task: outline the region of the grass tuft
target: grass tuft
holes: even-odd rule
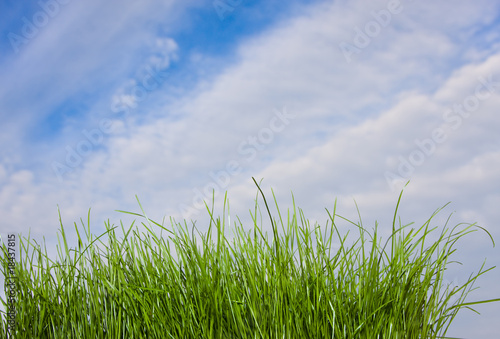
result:
[[[83,222],[81,230],[75,222],[78,245],[70,248],[61,222],[57,261],[53,261],[36,241],[29,238],[20,241],[21,256],[15,267],[17,300],[16,329],[10,334],[14,338],[344,338],[444,338],[451,323],[460,310],[500,299],[470,302],[465,300],[479,277],[495,267],[485,269],[484,265],[461,286],[444,284],[444,273],[460,239],[472,232],[482,229],[493,240],[487,230],[475,224],[459,224],[450,228],[447,221],[441,230],[431,226],[431,221],[443,208],[438,209],[422,226],[414,228],[396,223],[402,191],[397,202],[391,234],[385,241],[378,235],[378,224],[371,233],[361,225],[337,215],[335,205],[332,211],[326,210],[330,221],[323,227],[316,225],[311,227],[302,210],[294,205],[284,222],[273,192],[278,218],[272,217],[264,193],[253,179],[262,196],[272,227],[271,239],[257,223],[258,196],[252,218],[254,222],[252,229],[246,230],[241,223],[234,223],[235,238],[226,237],[226,212],[230,210],[226,193],[222,217],[215,217],[213,209],[206,206],[211,219],[207,233],[200,234],[194,224],[176,223],[172,218],[170,228],[149,219],[138,201],[142,213],[123,212],[146,219],[141,226],[148,232],[140,234],[135,222],[127,229],[121,224],[123,238],[117,239],[115,226],[105,223],[106,231],[96,237],[90,233],[90,210],[86,228]],[[342,236],[337,225],[339,220],[348,222],[359,234],[353,241],[348,242],[348,234]],[[0,260],[3,275],[8,269],[7,249],[3,243],[3,256]],[[2,311],[1,332],[7,334],[6,312]],[[158,230],[167,233],[167,237],[157,235]],[[0,299],[6,308],[7,300]]]

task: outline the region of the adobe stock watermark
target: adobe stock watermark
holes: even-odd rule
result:
[[[113,120],[104,117],[99,123],[98,127],[91,130],[82,130],[82,139],[73,146],[65,146],[66,154],[64,163],[53,161],[51,165],[53,171],[61,183],[65,174],[73,171],[82,164],[87,157],[98,147],[102,144],[106,136],[112,133],[113,129]],[[126,93],[112,100],[111,111],[117,114],[126,114],[138,106],[138,103],[145,101],[149,93],[157,89],[164,83],[169,73],[161,69],[161,65],[157,64],[156,66],[147,65],[145,68],[145,75]]]
[[[403,6],[399,0],[389,0],[385,9],[382,9],[378,11],[373,11],[369,14],[375,19],[367,22],[362,29],[357,26],[354,27],[354,36],[351,44],[344,41],[342,41],[338,46],[347,62],[351,63],[353,54],[359,54],[364,49],[369,46],[373,39],[380,35],[382,28],[388,27],[394,15],[401,13],[403,10]],[[409,1],[413,0],[406,0]]]
[[[214,0],[212,4],[214,9],[218,15],[220,20],[222,21],[228,17],[236,8],[242,4],[243,0]]]
[[[452,131],[459,129],[462,125],[464,120],[470,117],[472,113],[478,110],[482,101],[486,100],[492,96],[500,87],[500,82],[494,80],[490,74],[487,78],[481,77],[478,78],[479,83],[475,88],[474,93],[468,96],[460,103],[456,103],[450,108],[443,113],[443,124],[431,131],[430,137],[420,140],[414,139],[415,149],[409,153],[406,157],[400,156],[398,158],[399,162],[396,173],[387,170],[384,175],[387,182],[393,192],[395,191],[397,183],[404,183],[408,181],[416,168],[422,165],[426,159],[432,156],[435,152],[438,146],[446,141],[448,137],[444,127],[449,126]]]
[[[238,154],[244,158],[238,160],[234,159],[227,161],[225,167],[217,171],[211,171],[207,174],[211,181],[201,188],[194,188],[191,205],[179,204],[178,208],[183,218],[188,220],[194,215],[205,209],[205,201],[217,196],[222,192],[226,190],[231,181],[231,178],[240,173],[243,168],[243,162],[250,163],[255,159],[259,151],[264,150],[268,145],[272,143],[278,133],[280,133],[296,118],[295,114],[287,113],[286,106],[280,111],[276,109],[273,116],[270,120],[268,126],[261,128],[255,135],[250,135],[240,143],[237,149]]]
[[[9,32],[8,37],[11,46],[16,54],[18,54],[20,50],[20,46],[27,44],[38,35],[41,29],[48,25],[51,19],[52,19],[60,13],[61,5],[65,5],[71,2],[71,0],[41,0],[37,3],[41,9],[33,14],[30,20],[25,15],[21,19],[23,23],[20,34]]]

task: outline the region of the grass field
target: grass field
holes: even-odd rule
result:
[[[470,302],[466,299],[478,278],[493,268],[480,267],[462,286],[444,284],[444,271],[450,265],[459,240],[478,229],[491,238],[489,232],[474,224],[461,224],[454,226],[432,227],[431,222],[439,209],[421,226],[401,225],[397,218],[401,194],[396,205],[390,238],[383,239],[379,236],[377,224],[371,231],[338,215],[335,208],[328,212],[329,223],[311,226],[301,210],[295,207],[282,216],[273,193],[278,215],[271,215],[267,200],[256,181],[257,193],[253,215],[254,225],[226,225],[228,206],[226,194],[222,216],[215,216],[212,208],[206,207],[211,219],[207,233],[201,234],[193,224],[172,222],[169,226],[149,220],[139,202],[142,214],[126,212],[142,218],[142,233],[134,222],[128,229],[121,225],[123,237],[118,240],[115,226],[106,223],[106,232],[97,236],[90,233],[90,210],[87,225],[75,226],[79,242],[70,248],[61,222],[58,260],[53,261],[36,241],[30,238],[20,241],[21,256],[15,267],[17,311],[15,317],[16,328],[9,331],[12,338],[438,338],[445,337],[450,324],[461,309],[500,299]],[[273,232],[265,234],[257,221],[261,213],[269,216]],[[350,223],[353,234],[341,234],[337,225],[339,221]],[[2,274],[8,274],[6,247],[3,243]],[[6,312],[2,312],[1,331],[7,333]],[[229,227],[235,236],[227,237]],[[7,300],[2,301],[7,310]]]

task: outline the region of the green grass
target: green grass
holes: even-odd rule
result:
[[[439,338],[444,336],[459,310],[499,299],[471,302],[465,300],[477,278],[493,268],[484,269],[484,265],[461,286],[445,285],[444,274],[458,241],[475,230],[482,230],[491,237],[487,231],[474,224],[460,224],[453,227],[432,227],[431,222],[441,207],[421,226],[412,228],[397,221],[402,192],[398,199],[393,221],[391,234],[385,241],[379,236],[377,223],[370,233],[359,223],[352,222],[338,215],[335,208],[327,213],[330,221],[324,226],[311,226],[301,210],[293,206],[284,219],[273,194],[278,213],[272,216],[263,193],[256,182],[258,190],[252,217],[254,224],[250,227],[241,224],[225,225],[230,206],[225,196],[222,218],[214,215],[213,208],[206,207],[211,219],[207,233],[201,235],[194,225],[171,222],[170,227],[150,220],[139,203],[142,214],[124,212],[144,218],[142,234],[134,223],[127,229],[121,224],[122,238],[117,239],[115,227],[106,222],[106,232],[96,237],[90,233],[90,210],[87,227],[75,225],[79,242],[69,248],[62,221],[58,248],[59,258],[53,262],[35,240],[20,240],[21,257],[15,268],[17,299],[17,329],[12,334],[13,338]],[[263,224],[257,225],[260,191],[272,226],[272,234],[263,233]],[[354,239],[340,233],[338,222],[349,223],[355,235]],[[1,264],[3,274],[7,273],[6,244]],[[5,311],[1,320],[2,333],[6,333]],[[156,235],[159,230],[168,236]]]

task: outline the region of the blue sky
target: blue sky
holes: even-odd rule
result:
[[[54,253],[58,224],[57,205],[68,228],[92,210],[91,229],[96,233],[104,231],[104,220],[131,222],[115,209],[137,211],[136,194],[152,219],[167,217],[195,219],[201,231],[207,223],[199,198],[210,200],[207,192],[216,189],[216,207],[221,208],[224,191],[228,191],[232,212],[246,222],[256,191],[251,177],[264,178],[263,186],[269,193],[272,186],[283,210],[291,205],[291,191],[309,219],[324,225],[327,217],[324,207],[331,209],[337,197],[339,214],[356,220],[355,201],[358,205],[365,225],[372,227],[376,219],[387,233],[400,189],[411,179],[403,198],[400,215],[408,222],[423,223],[436,209],[451,201],[439,220],[444,222],[451,212],[453,222],[477,222],[499,240],[500,146],[498,108],[500,104],[500,4],[489,1],[434,2],[430,1],[231,1],[106,1],[47,0],[26,2],[4,1],[0,4],[0,200],[0,235],[17,232],[40,239],[46,238],[50,252]],[[499,265],[498,247],[493,248],[486,235],[477,233],[461,244],[459,257],[465,266],[451,269],[447,280],[461,282],[488,257],[487,266]],[[468,338],[496,338],[499,333],[495,323],[500,306],[494,304],[477,307],[482,316],[463,311],[448,334]],[[483,277],[471,300],[499,297],[498,269]],[[220,16],[213,3],[226,10]]]

